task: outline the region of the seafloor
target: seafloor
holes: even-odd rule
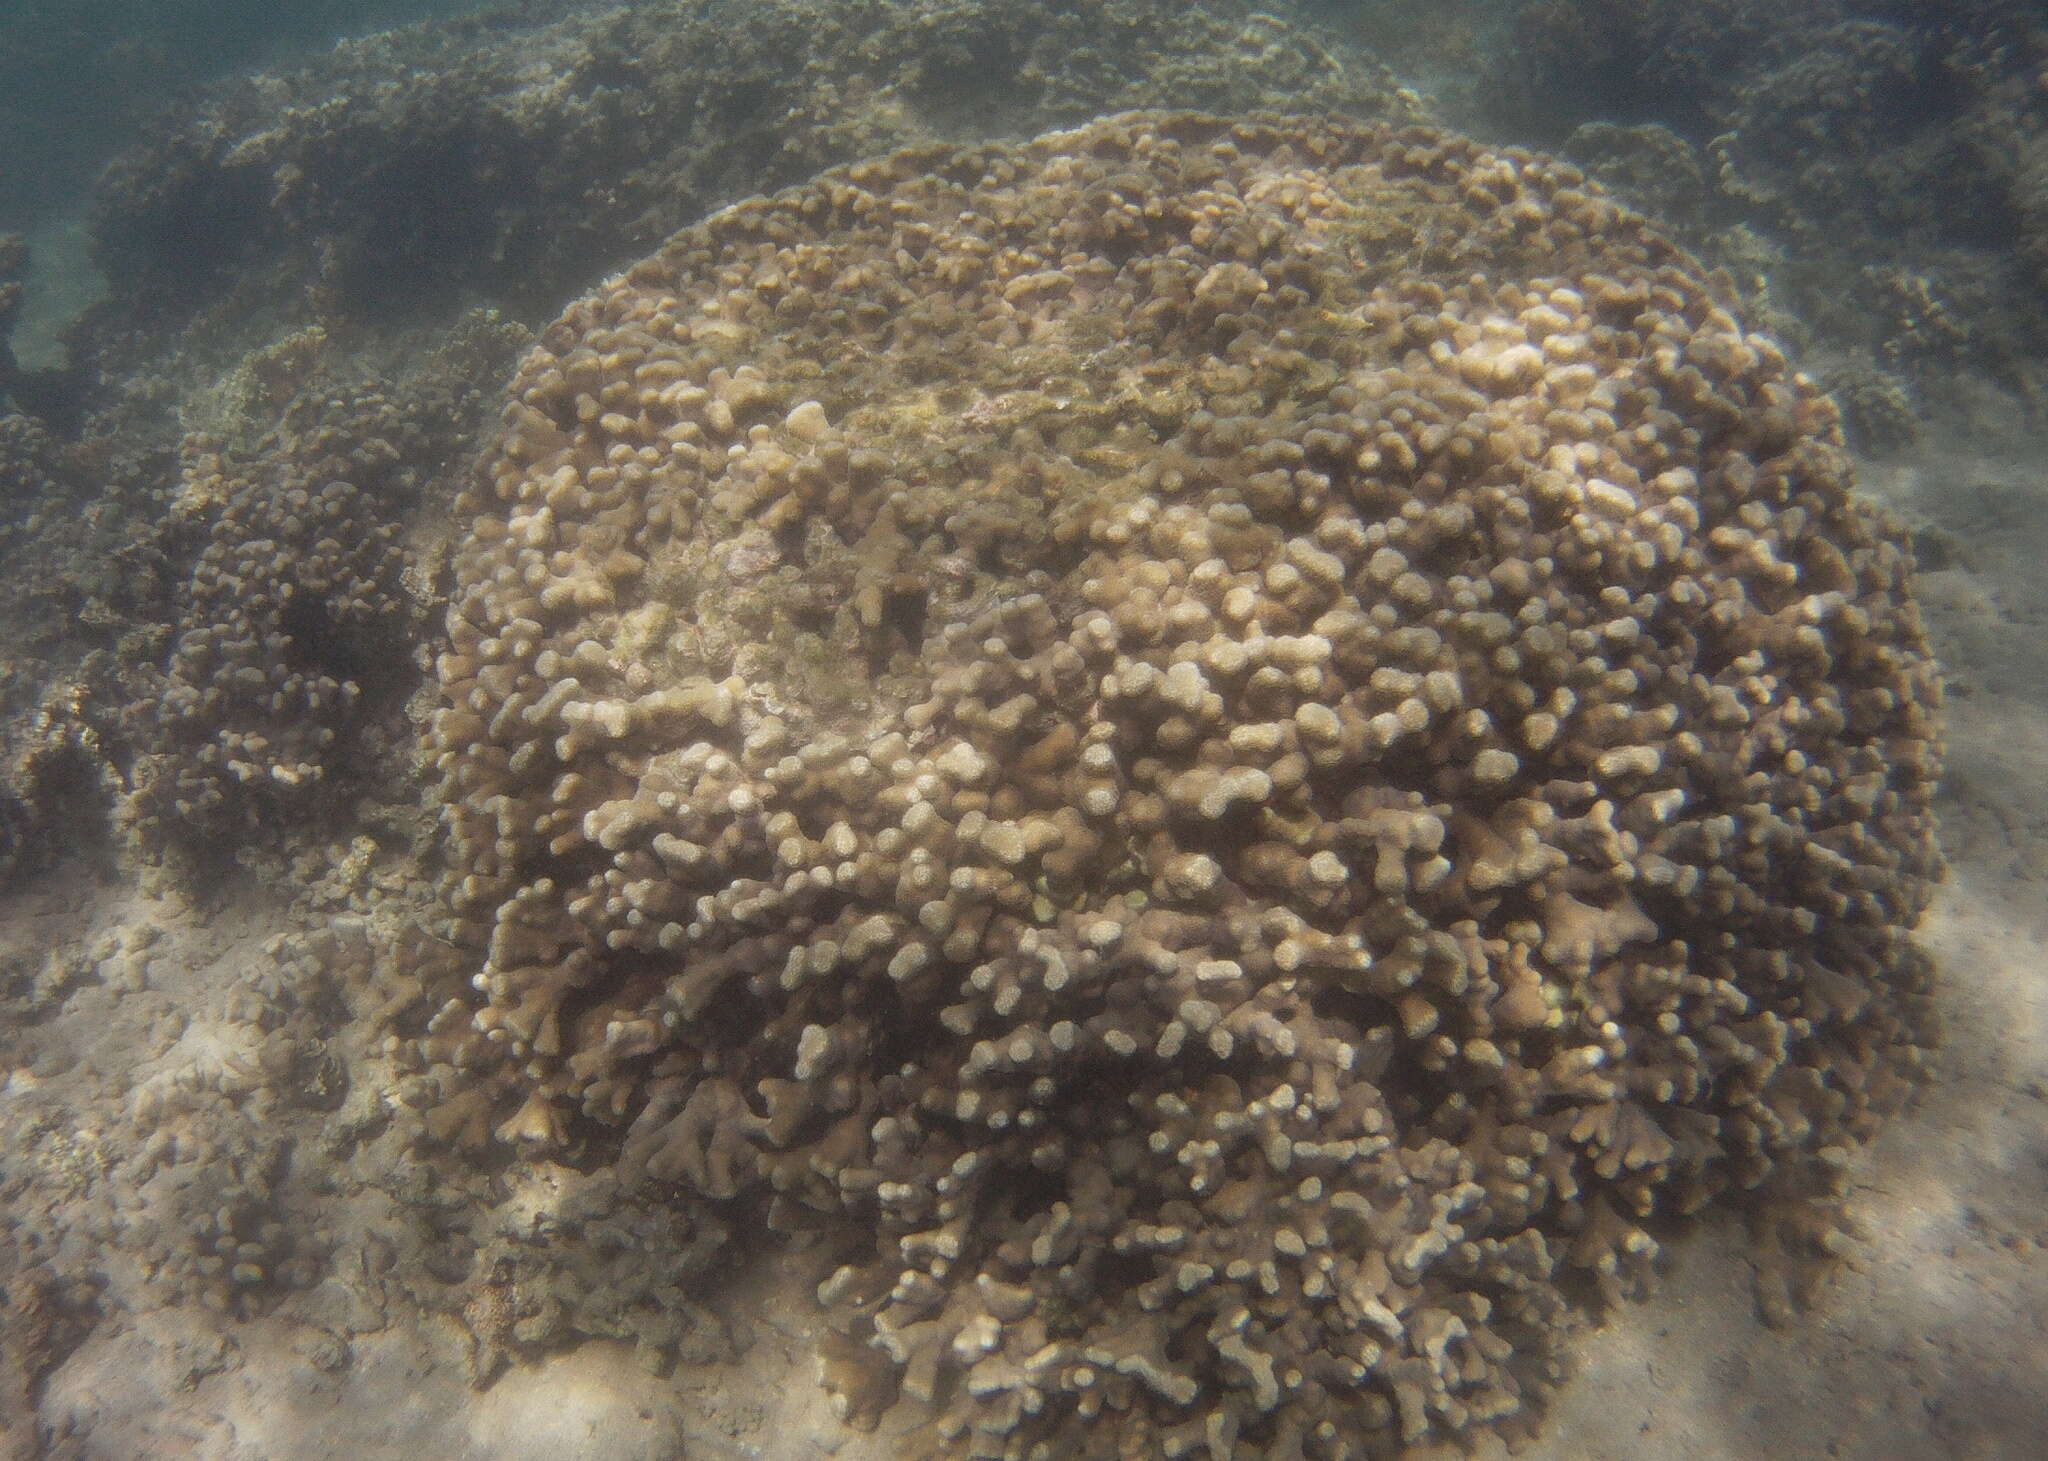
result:
[[[1946,774],[1936,801],[1947,871],[1918,930],[1937,971],[1926,1073],[1909,1105],[1848,1159],[1826,1263],[1787,1263],[1769,1223],[1734,1201],[1666,1229],[1650,1292],[1565,1333],[1569,1378],[1518,1455],[1564,1458],[2021,1458],[2048,1432],[2048,651],[2048,25],[2023,2],[1560,0],[1409,4],[786,0],[617,7],[530,2],[346,42],[300,67],[226,78],[170,99],[70,207],[0,228],[0,1309],[0,1457],[897,1458],[920,1418],[908,1403],[852,1431],[819,1381],[832,1345],[805,1272],[718,1258],[742,1249],[697,1207],[567,1210],[588,1172],[479,1140],[422,1058],[443,963],[443,846],[422,763],[450,594],[463,574],[457,496],[476,479],[519,358],[563,307],[714,208],[907,143],[1024,138],[1128,107],[1339,114],[1557,151],[1664,224],[1840,404],[1861,493],[1901,516],[1919,564],[1915,590],[1946,679]],[[1507,1443],[1476,1428],[1462,1441],[1484,1456]]]

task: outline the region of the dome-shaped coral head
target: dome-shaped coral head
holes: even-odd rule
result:
[[[1927,976],[1907,933],[1929,898],[1939,693],[1895,530],[1854,499],[1833,411],[1676,248],[1561,164],[1437,134],[1329,121],[1128,114],[1016,147],[912,150],[718,213],[570,309],[527,359],[473,501],[429,744],[446,810],[458,923],[482,960],[471,1005],[443,1012],[427,1051],[495,1092],[502,1140],[568,1144],[656,1191],[755,1205],[778,1231],[825,1236],[832,1383],[856,1423],[902,1395],[930,1404],[927,1448],[944,1456],[1360,1457],[1520,1415],[1550,1381],[1569,1292],[1618,1292],[1654,1252],[1645,1221],[1833,1162],[1903,1091]]]

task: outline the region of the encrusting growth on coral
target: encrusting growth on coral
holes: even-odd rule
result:
[[[1359,1457],[1524,1417],[1553,1382],[1571,1294],[1624,1292],[1657,1249],[1649,1226],[1733,1188],[1807,1191],[1906,1089],[1927,977],[1907,934],[1929,897],[1939,692],[1894,529],[1852,498],[1834,411],[1669,243],[1561,164],[1429,132],[1337,122],[1130,114],[1012,148],[918,148],[715,214],[568,311],[527,358],[469,511],[426,752],[446,813],[453,937],[478,960],[409,1047],[430,1137],[560,1148],[683,1202],[750,1204],[823,1257],[824,1372],[849,1422],[871,1423],[902,1395],[929,1406],[921,1449],[947,1457]]]

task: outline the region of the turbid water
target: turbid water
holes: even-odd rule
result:
[[[0,1456],[892,1457],[2029,1457],[2041,1432],[2048,1136],[2047,483],[2048,27],[2020,2],[1468,0],[1438,6],[958,0],[237,8],[103,3],[0,15],[0,1139]]]

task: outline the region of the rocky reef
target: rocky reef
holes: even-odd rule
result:
[[[1894,527],[1853,498],[1835,411],[1668,241],[1561,164],[1416,128],[1137,113],[1012,148],[914,148],[712,216],[567,311],[521,366],[460,547],[426,755],[446,819],[453,961],[399,1050],[427,1135],[608,1167],[623,1189],[760,1217],[818,1266],[827,1380],[856,1424],[905,1395],[930,1407],[921,1449],[932,1456],[1361,1456],[1526,1418],[1553,1382],[1574,1294],[1623,1294],[1658,1248],[1651,1229],[1734,1188],[1788,1208],[1826,1192],[1845,1148],[1900,1102],[1915,1066],[1927,968],[1907,936],[1930,895],[1939,695]]]
[[[1926,965],[1907,937],[1929,893],[1939,700],[1898,527],[1859,502],[1828,388],[1863,445],[1906,440],[1939,392],[2039,391],[2040,24],[2023,5],[1668,6],[1647,0],[1412,6],[793,0],[610,7],[533,2],[348,43],[300,70],[213,84],[182,99],[104,176],[91,225],[111,295],[71,331],[69,369],[24,373],[6,355],[27,253],[0,247],[0,879],[27,917],[0,946],[2,1456],[72,1344],[204,1314],[222,1352],[271,1323],[324,1380],[434,1313],[457,1322],[475,1385],[623,1342],[650,1368],[718,1363],[746,1346],[745,1260],[773,1251],[827,1331],[817,1359],[845,1418],[939,1455],[1381,1455],[1533,1429],[1576,1321],[1636,1286],[1690,1213],[1733,1193],[1772,1316],[1830,1249],[1847,1153],[1901,1100],[1929,1036]],[[1398,8],[1432,45],[1505,17],[1522,51],[1460,50],[1467,121],[1558,145],[1569,164],[1405,127],[1430,113],[1347,18]],[[1636,102],[1578,84],[1587,46],[1633,46]],[[124,887],[118,908],[79,920],[69,859]],[[1098,113],[1188,103],[1251,122]]]
[[[2039,406],[2048,387],[2038,368],[2048,337],[2041,272],[2048,95],[2039,84],[2048,38],[2038,7],[2010,0],[1954,5],[1901,0],[1834,0],[1791,8],[1738,0],[1537,0],[1515,8],[1508,22],[1515,42],[1495,52],[1483,112],[1512,136],[1555,145],[1632,199],[1672,221],[1705,256],[1727,268],[1775,330],[1796,341],[1839,396],[1862,444],[1884,450],[1911,438],[1920,403],[1968,413],[1986,386]]]
[[[350,42],[289,77],[224,84],[167,113],[111,170],[95,201],[94,242],[129,319],[182,315],[231,288],[246,300],[306,289],[330,322],[463,293],[555,312],[588,272],[625,263],[717,204],[807,178],[821,167],[922,139],[1030,133],[1120,107],[1174,103],[1230,110],[1266,106],[1412,116],[1419,108],[1367,54],[1333,55],[1314,30],[1234,0],[1188,7],[1147,0],[1077,7],[1018,0],[880,6],[843,0],[718,0],[611,8],[535,5]]]

